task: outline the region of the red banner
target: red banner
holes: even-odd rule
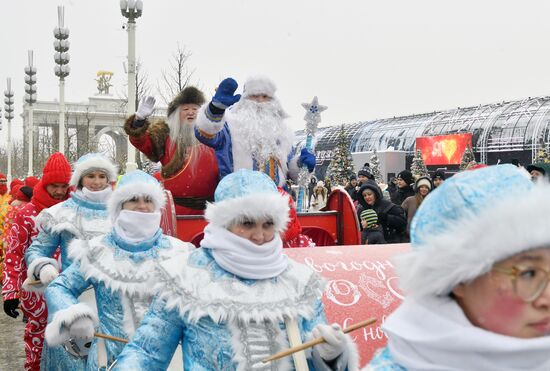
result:
[[[427,137],[420,137],[416,138],[416,149],[421,150],[423,159],[426,165],[456,165],[461,163],[462,156],[465,150],[468,146],[472,146],[472,133],[465,133],[463,134],[457,134],[437,136]]]
[[[377,322],[373,325],[355,331],[350,334],[358,346],[362,366],[369,362],[376,350],[385,346],[387,339],[381,328],[386,317],[399,306],[403,297],[398,288],[398,284],[391,259],[395,255],[403,253],[410,249],[410,244],[394,244],[396,245],[343,246],[285,249],[285,253],[294,260],[307,265],[312,269],[326,278],[328,283],[323,296],[323,302],[329,323],[337,322],[344,328],[350,325],[373,317],[377,318]]]

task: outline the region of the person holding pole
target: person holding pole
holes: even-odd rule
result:
[[[157,285],[159,293],[131,341],[119,356],[116,370],[160,370],[166,368],[178,343],[182,342],[186,370],[215,370],[292,369],[331,370],[357,369],[358,361],[354,343],[337,324],[327,325],[321,298],[325,281],[308,267],[290,260],[284,254],[280,235],[288,221],[288,197],[279,193],[273,181],[263,173],[242,168],[222,179],[215,192],[215,202],[207,206],[205,216],[209,222],[200,248],[192,251],[182,260],[183,255],[158,263]],[[271,365],[261,362],[271,355],[313,337],[323,336],[328,343],[316,345],[307,355],[302,352],[293,354],[295,358],[282,358]]]

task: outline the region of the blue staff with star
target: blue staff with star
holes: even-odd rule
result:
[[[306,122],[306,143],[304,148],[311,152],[313,151],[313,139],[317,130],[318,125],[321,121],[320,113],[327,109],[327,106],[319,105],[317,96],[315,96],[311,103],[302,103],[302,105],[306,111],[304,118]],[[298,184],[299,186],[297,200],[297,211],[305,211],[305,192],[310,179],[310,173],[306,166],[301,167],[298,177]]]

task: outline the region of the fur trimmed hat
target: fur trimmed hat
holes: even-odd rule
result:
[[[165,206],[166,201],[166,197],[163,189],[159,182],[152,176],[140,170],[135,170],[120,177],[116,187],[108,201],[108,211],[112,221],[115,221],[122,208],[123,203],[130,200],[135,197],[146,196],[151,197],[156,211],[158,211]]]
[[[227,228],[233,224],[248,220],[269,219],[273,221],[276,233],[284,232],[289,220],[289,204],[288,197],[279,193],[275,184],[269,176],[261,172],[245,169],[241,169],[224,177],[219,183],[215,192],[215,202],[207,204],[204,217],[211,223],[222,228]]]
[[[535,184],[531,181],[527,172],[512,165],[491,166],[472,171],[461,172],[445,182],[422,202],[413,219],[410,229],[412,251],[396,259],[400,285],[407,295],[415,297],[446,296],[460,283],[469,282],[490,271],[495,263],[517,254],[531,249],[550,246],[550,230],[548,226],[547,212],[550,208],[550,187],[548,183]]]
[[[264,94],[272,98],[275,98],[275,93],[277,89],[276,86],[272,80],[264,76],[257,76],[249,78],[245,83],[243,90],[243,97],[247,97],[255,95],[259,95]]]
[[[67,184],[69,183],[71,176],[71,168],[69,163],[64,155],[60,152],[56,152],[49,157],[42,171],[43,175],[41,181],[44,187],[54,183]]]
[[[193,104],[201,106],[205,103],[205,98],[203,93],[197,88],[193,86],[187,86],[169,103],[167,112],[167,116],[170,116],[180,105],[185,104]]]
[[[417,179],[415,183],[415,190],[418,190],[420,186],[426,186],[430,190],[433,188],[431,179],[428,177],[422,176]]]
[[[70,180],[70,185],[79,188],[81,187],[81,178],[88,174],[95,171],[101,171],[106,174],[109,183],[115,182],[118,174],[117,167],[113,162],[103,155],[98,153],[90,153],[80,157],[76,162],[74,166],[74,171]]]

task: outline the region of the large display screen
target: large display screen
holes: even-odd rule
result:
[[[464,133],[462,134],[457,134],[416,138],[416,149],[421,150],[424,162],[427,165],[455,165],[460,164],[464,151],[468,146],[472,146],[472,133]]]

